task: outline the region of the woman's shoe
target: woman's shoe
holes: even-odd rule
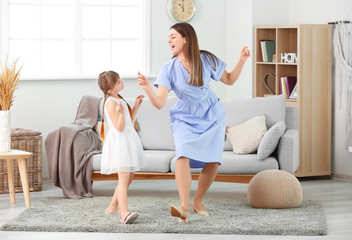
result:
[[[195,212],[201,215],[208,216],[210,215],[208,211],[199,211],[196,209],[195,208],[193,204],[192,207],[192,212]]]
[[[176,207],[172,205],[171,208],[170,212],[172,216],[176,217],[180,217],[179,222],[183,222],[187,223],[189,218],[189,212],[183,211],[180,207]]]
[[[114,209],[110,209],[108,207],[105,211],[105,214],[121,214],[120,210],[116,209],[112,210]]]
[[[136,220],[138,217],[138,213],[136,212],[130,212],[125,216],[124,220],[122,217],[120,220],[120,222],[125,224],[129,224]]]

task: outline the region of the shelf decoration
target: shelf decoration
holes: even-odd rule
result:
[[[264,77],[264,83],[266,87],[272,95],[275,95],[275,91],[271,89],[268,83],[267,82],[267,78],[270,76],[274,77],[274,83],[275,81],[275,77],[276,75],[272,73],[267,73]]]
[[[281,63],[297,63],[297,54],[295,53],[281,53]]]

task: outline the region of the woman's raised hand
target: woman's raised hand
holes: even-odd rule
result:
[[[144,75],[139,72],[138,73],[138,83],[139,87],[140,87],[144,90],[146,91],[150,89],[151,88],[148,80]]]
[[[246,63],[247,59],[250,57],[250,51],[246,45],[245,48],[244,46],[240,53],[240,60],[243,64]]]

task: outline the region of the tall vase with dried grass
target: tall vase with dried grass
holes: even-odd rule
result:
[[[20,76],[21,66],[17,71],[16,68],[18,57],[12,64],[8,65],[8,58],[6,57],[4,65],[1,62],[0,85],[0,152],[9,152],[11,149],[11,139],[10,116],[10,109],[13,103],[14,97],[14,93],[18,85],[18,81]]]

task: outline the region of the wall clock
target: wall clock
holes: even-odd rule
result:
[[[196,9],[194,0],[168,0],[167,7],[167,11],[170,18],[172,20],[176,22],[186,22],[190,21],[193,17]]]

